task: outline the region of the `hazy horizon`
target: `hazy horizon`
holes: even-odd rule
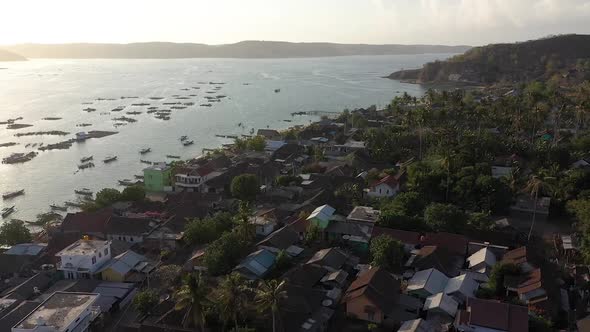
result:
[[[58,44],[67,43],[114,43],[118,44],[152,42],[193,43],[219,45],[253,40],[299,42],[325,42],[345,44],[392,44],[463,45],[477,46],[491,43],[523,41],[555,34],[590,34],[590,0],[521,0],[517,2],[508,0],[324,0],[320,3],[310,0],[293,1],[253,0],[247,2],[236,0],[221,0],[205,4],[188,0],[170,0],[164,3],[156,0],[105,0],[93,3],[67,0],[22,0],[3,3],[3,11],[8,14],[0,22],[0,29],[8,33],[0,34],[0,46],[28,43]]]

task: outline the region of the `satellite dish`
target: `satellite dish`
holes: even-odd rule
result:
[[[328,307],[332,305],[333,303],[334,302],[330,299],[326,299],[322,301],[322,305],[326,307]]]
[[[350,239],[350,235],[344,235],[341,237],[345,240],[349,240]]]

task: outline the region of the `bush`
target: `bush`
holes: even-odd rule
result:
[[[194,219],[185,225],[184,238],[185,242],[189,245],[196,245],[209,243],[217,239],[226,231],[230,230],[233,225],[232,215],[228,213],[218,213],[211,217],[207,217],[203,219]]]
[[[159,300],[159,296],[155,291],[150,289],[145,290],[141,291],[133,298],[133,305],[136,310],[142,315],[146,315],[158,304]]]
[[[401,267],[404,254],[404,248],[402,243],[386,235],[381,235],[371,240],[370,251],[372,260],[371,264],[385,269],[397,271]]]

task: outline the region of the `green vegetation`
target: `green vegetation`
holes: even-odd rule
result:
[[[218,213],[213,216],[202,219],[195,219],[189,222],[185,226],[184,239],[187,244],[194,245],[207,244],[217,239],[225,232],[231,230],[234,222],[230,213]]]
[[[187,313],[184,318],[182,324],[183,327],[187,328],[192,326],[196,331],[203,332],[205,331],[205,309],[210,303],[207,296],[209,293],[209,287],[205,278],[205,277],[198,273],[187,274],[183,279],[183,284],[175,295],[176,302],[175,309],[178,310],[187,310]]]
[[[146,289],[139,292],[133,299],[133,306],[140,314],[144,316],[150,313],[159,302],[159,297],[155,290],[150,289]]]
[[[281,281],[275,279],[261,282],[255,296],[255,301],[260,312],[266,312],[270,311],[272,318],[272,331],[277,332],[277,317],[280,303],[287,295],[285,289],[285,281]]]
[[[265,138],[262,136],[254,136],[250,138],[236,138],[234,141],[234,147],[239,151],[244,151],[248,150],[261,152],[265,150],[266,144]]]
[[[371,265],[394,271],[398,271],[401,267],[404,256],[404,249],[402,243],[386,235],[382,235],[372,239],[370,247],[370,253],[372,260]]]
[[[22,243],[27,243],[32,241],[32,237],[30,231],[22,221],[13,219],[5,223],[0,226],[0,244],[10,246]]]
[[[216,276],[225,274],[231,271],[232,269],[243,256],[246,253],[249,246],[249,242],[247,242],[236,232],[226,232],[218,239],[212,242],[207,248],[204,257],[204,264],[207,268],[209,274]]]
[[[103,189],[96,193],[96,197],[94,201],[89,201],[85,203],[84,202],[83,211],[96,211],[103,208],[110,206],[117,202],[136,202],[143,201],[146,195],[144,186],[134,186],[126,187],[121,193],[118,189],[108,188]]]
[[[258,179],[255,175],[251,174],[242,174],[234,178],[231,183],[231,192],[233,196],[243,201],[247,202],[251,202],[255,200],[256,196],[260,190]]]

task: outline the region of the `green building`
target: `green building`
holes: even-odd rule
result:
[[[333,216],[335,209],[328,205],[324,205],[315,209],[310,215],[307,219],[310,223],[319,226],[323,231],[327,228]]]
[[[172,191],[172,168],[164,163],[157,163],[143,170],[144,176],[144,180],[145,188],[147,192],[155,192]]]

